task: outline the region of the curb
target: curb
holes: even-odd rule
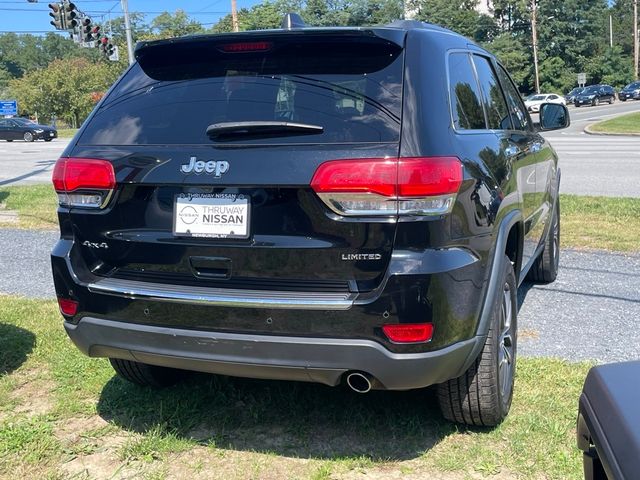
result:
[[[588,125],[583,129],[584,133],[591,135],[604,136],[617,136],[636,137],[640,137],[640,133],[615,133],[599,132],[591,130],[590,127],[597,124],[602,122],[602,120]],[[618,117],[613,117],[616,118]]]

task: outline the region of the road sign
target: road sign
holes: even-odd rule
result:
[[[17,115],[17,100],[0,100],[0,116],[13,116]]]
[[[113,47],[113,52],[112,54],[108,56],[108,60],[113,61],[119,61],[119,53],[118,46],[116,45],[114,46]]]
[[[586,84],[586,73],[578,73],[577,77],[577,81],[578,85],[583,86]]]

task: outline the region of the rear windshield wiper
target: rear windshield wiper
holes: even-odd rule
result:
[[[317,125],[287,122],[283,121],[243,121],[241,122],[226,122],[209,125],[206,130],[206,134],[211,138],[242,136],[271,136],[301,134],[319,134],[325,131],[323,127]]]

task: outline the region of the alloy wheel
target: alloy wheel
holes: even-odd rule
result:
[[[513,313],[512,308],[512,296],[510,284],[505,283],[503,290],[503,295],[499,321],[500,329],[498,352],[498,366],[499,386],[503,400],[509,399],[513,385],[514,365],[514,354],[515,356],[513,336],[514,337],[512,317]]]

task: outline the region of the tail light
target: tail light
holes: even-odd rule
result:
[[[392,342],[399,343],[411,343],[426,342],[430,341],[433,335],[433,323],[421,323],[419,324],[389,324],[382,327],[384,333]]]
[[[316,171],[310,185],[328,207],[340,215],[355,216],[418,215],[442,215],[450,212],[462,182],[463,174],[461,161],[455,157],[410,157],[412,158],[336,160],[321,164]]]
[[[77,312],[79,304],[77,301],[70,299],[62,298],[58,298],[59,309],[63,315],[68,316],[74,316]]]
[[[60,158],[54,167],[52,181],[57,194],[60,205],[70,207],[101,208],[106,205],[116,185],[114,169],[111,163],[107,160],[79,158]]]

